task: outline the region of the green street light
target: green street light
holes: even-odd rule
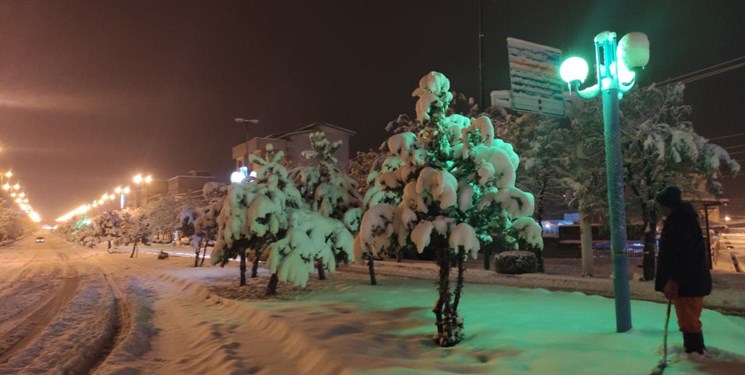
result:
[[[614,283],[614,292],[617,332],[626,332],[632,328],[628,275],[628,260],[626,246],[626,232],[623,173],[623,161],[621,153],[621,140],[619,102],[623,94],[631,89],[635,82],[635,74],[632,69],[645,67],[649,59],[649,42],[645,34],[638,32],[626,34],[617,45],[615,32],[605,31],[598,34],[594,39],[595,46],[597,83],[585,89],[578,88],[586,77],[588,70],[587,63],[579,57],[572,57],[563,62],[560,71],[561,78],[568,83],[570,92],[574,91],[582,99],[592,99],[600,95],[602,96],[608,196]]]
[[[582,83],[586,78],[589,70],[587,62],[583,59],[575,56],[567,59],[561,64],[560,69],[560,75],[563,80],[568,83],[577,82]],[[570,87],[571,90],[571,84]]]

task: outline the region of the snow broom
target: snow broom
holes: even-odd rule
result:
[[[667,366],[667,345],[668,329],[671,309],[671,305],[672,301],[668,300],[664,330],[663,343],[663,357],[655,368],[652,370],[651,375],[661,375]]]

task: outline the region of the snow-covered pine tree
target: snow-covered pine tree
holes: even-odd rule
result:
[[[267,288],[266,295],[276,294],[276,288],[279,281],[288,282],[303,287],[307,284],[309,274],[313,271],[313,262],[315,258],[328,269],[333,272],[338,261],[353,262],[352,244],[353,238],[346,226],[339,220],[323,216],[319,213],[305,208],[288,209],[288,228],[277,241],[269,245],[268,250],[267,266],[272,275]]]
[[[362,211],[361,207],[362,199],[357,190],[357,182],[339,169],[337,160],[333,155],[340,146],[342,141],[330,142],[323,132],[314,132],[309,135],[312,150],[302,151],[302,156],[309,160],[307,165],[296,167],[290,173],[289,177],[296,185],[304,201],[312,211],[319,213],[321,216],[336,220],[344,224],[349,232],[354,233],[358,231]],[[318,269],[319,279],[325,279],[324,269],[328,266],[321,258],[316,259]],[[324,259],[327,255],[322,252],[317,252]],[[334,256],[347,257],[343,252]],[[325,244],[318,244],[325,248],[329,247]],[[350,233],[349,238],[353,238]]]
[[[531,217],[534,208],[533,196],[514,187],[519,160],[511,145],[494,137],[494,127],[487,116],[471,119],[461,115],[446,115],[445,111],[452,98],[449,80],[439,72],[431,72],[423,77],[413,95],[419,97],[416,106],[417,118],[423,125],[417,133],[405,132],[394,135],[387,142],[390,154],[386,162],[389,169],[377,176],[372,194],[368,192],[370,207],[363,217],[360,230],[354,244],[355,253],[363,253],[370,260],[388,246],[403,246],[408,242],[412,242],[420,253],[429,247],[435,251],[439,270],[439,297],[433,309],[436,317],[437,335],[434,339],[439,346],[451,346],[457,344],[463,337],[463,321],[458,312],[467,255],[476,256],[482,244],[490,242],[495,233],[505,248],[533,250],[542,248],[541,228]],[[398,205],[385,204],[389,192],[402,196]],[[450,285],[449,274],[454,265],[458,270],[455,286]]]
[[[246,249],[254,249],[254,261],[257,266],[258,261],[269,244],[284,236],[288,228],[288,209],[304,206],[300,193],[288,177],[288,172],[282,163],[284,151],[275,152],[272,145],[268,144],[266,148],[266,159],[256,155],[250,155],[250,163],[259,166],[256,178],[246,183],[232,183],[228,188],[227,195],[217,221],[219,227],[217,237],[217,241],[211,256],[213,265],[219,263],[224,266],[229,260],[241,256],[241,285],[245,285],[246,260],[245,259]]]

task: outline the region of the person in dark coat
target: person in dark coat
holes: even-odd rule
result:
[[[696,352],[703,355],[705,347],[700,318],[703,307],[703,297],[711,293],[712,283],[705,245],[697,215],[690,203],[682,201],[680,189],[674,186],[668,186],[658,192],[655,197],[660,213],[666,217],[659,241],[659,248],[655,289],[664,293],[665,297],[674,304],[680,330],[683,334],[685,351],[689,353]]]

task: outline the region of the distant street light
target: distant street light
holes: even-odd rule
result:
[[[635,73],[630,69],[643,68],[649,61],[649,42],[645,34],[638,32],[629,33],[623,37],[617,45],[615,32],[605,31],[596,35],[594,39],[596,58],[596,84],[580,91],[579,86],[584,80],[589,70],[586,61],[577,57],[572,57],[563,62],[560,68],[560,77],[569,84],[570,92],[574,91],[582,99],[592,99],[600,95],[602,96],[608,196],[611,240],[617,332],[625,332],[632,329],[628,274],[628,262],[626,244],[626,231],[623,177],[623,161],[621,153],[621,138],[619,102],[623,94],[631,89],[635,82]]]
[[[3,185],[6,178],[7,179],[9,180],[13,175],[13,174],[11,170],[8,170],[7,172],[0,174],[0,185]],[[5,189],[3,190],[7,190],[9,189]]]
[[[245,151],[244,155],[243,166],[249,168],[249,157],[248,159],[249,151],[249,125],[259,125],[259,119],[253,119],[235,118],[233,122],[244,125],[245,133]]]

